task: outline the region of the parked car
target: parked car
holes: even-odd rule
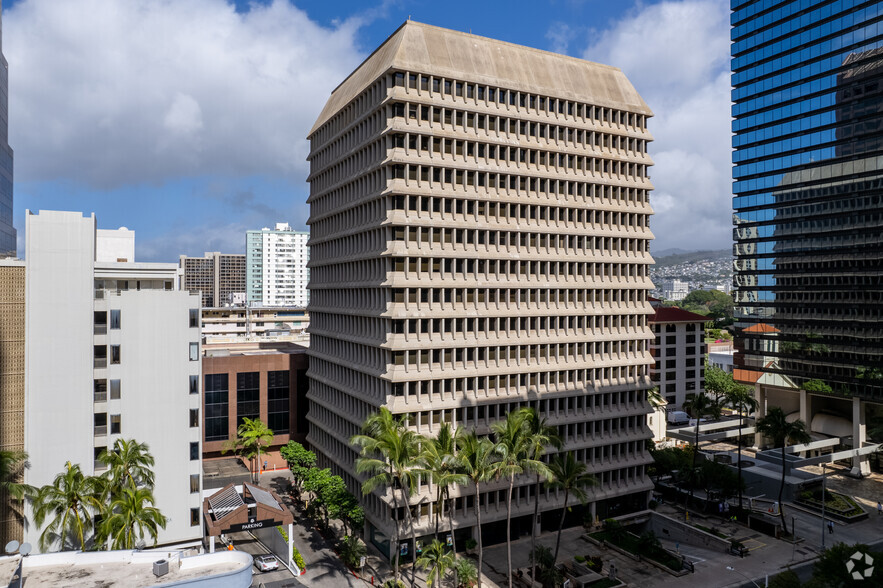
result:
[[[254,557],[254,564],[261,572],[265,572],[278,569],[279,563],[276,557],[272,555],[267,554]]]

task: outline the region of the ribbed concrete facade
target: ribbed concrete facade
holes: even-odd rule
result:
[[[23,260],[0,259],[0,451],[24,451],[24,386],[25,364],[25,268]],[[0,490],[0,544],[4,545],[12,539],[21,541],[23,520],[20,511],[20,505],[11,503],[7,494]]]
[[[648,405],[649,316],[649,191],[646,120],[651,112],[618,69],[408,21],[335,90],[310,135],[311,316],[309,441],[320,455],[320,465],[334,467],[355,489],[354,451],[347,441],[380,405],[409,416],[418,432],[433,436],[441,421],[487,434],[489,424],[522,405],[536,406],[601,482],[591,493],[591,509],[601,516],[645,505],[651,484],[645,473]],[[373,541],[384,547],[393,529],[390,502],[371,495],[366,506]],[[412,501],[419,535],[432,528],[434,488],[424,483]],[[483,523],[505,519],[504,483],[490,484],[481,499]],[[474,520],[472,490],[455,487],[457,526],[468,531]],[[512,518],[532,514],[533,488],[529,479],[517,480]],[[560,507],[564,495],[543,492],[541,511]]]

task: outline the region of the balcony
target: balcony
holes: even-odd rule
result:
[[[94,326],[93,333],[96,335],[105,335],[107,332],[107,325],[105,324],[95,324]]]
[[[95,391],[94,394],[94,402],[96,403],[100,403],[107,402],[107,392],[105,391]]]
[[[102,437],[107,436],[107,429],[108,429],[107,425],[94,425],[94,437]]]
[[[106,368],[107,366],[107,360],[106,356],[104,357],[95,357],[94,360],[94,368]]]

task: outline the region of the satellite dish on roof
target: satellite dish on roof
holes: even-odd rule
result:
[[[20,543],[16,540],[11,540],[6,544],[5,548],[6,554],[12,554],[18,550]]]
[[[31,544],[26,542],[22,544],[19,548],[19,552],[21,555],[26,556],[31,552],[32,548]]]

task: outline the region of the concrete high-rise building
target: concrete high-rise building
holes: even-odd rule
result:
[[[734,375],[738,380],[755,385],[762,411],[774,405],[806,421],[812,432],[840,436],[826,426],[835,419],[853,431],[844,442],[858,449],[867,443],[867,425],[883,418],[883,173],[883,39],[882,3],[853,1],[832,3],[794,2],[773,6],[767,1],[732,0],[734,199],[736,356]],[[868,472],[867,456],[854,458],[853,474]]]
[[[246,290],[246,256],[242,254],[223,254],[219,252],[206,252],[204,257],[190,257],[181,255],[179,260],[180,278],[180,289],[192,292],[201,292],[203,308],[221,307],[233,303],[236,294],[244,294]]]
[[[199,296],[175,289],[177,264],[134,262],[134,231],[96,229],[96,219],[72,212],[42,211],[37,214],[26,212],[26,293],[25,446],[31,466],[25,472],[25,482],[36,487],[51,483],[68,461],[80,465],[85,475],[101,474],[103,466],[96,457],[120,438],[145,442],[155,459],[155,505],[171,520],[159,536],[159,544],[202,538],[201,426]],[[42,530],[30,520],[23,537],[36,546]]]
[[[2,0],[0,0],[0,257],[15,257],[17,248],[16,239],[16,231],[13,226],[13,152],[8,143],[8,63],[2,52]]]
[[[23,261],[15,259],[0,259],[0,451],[24,451],[24,390],[25,356],[25,267]],[[4,545],[11,540],[22,540],[23,519],[19,503],[10,501],[8,496],[0,488],[0,544]]]
[[[665,300],[676,301],[683,300],[689,293],[689,285],[687,282],[679,280],[668,280],[663,282],[662,295]]]
[[[652,114],[620,69],[409,21],[403,25],[334,91],[310,133],[311,320],[309,441],[318,452],[320,465],[341,473],[354,491],[358,486],[350,438],[381,405],[409,418],[416,431],[432,436],[442,422],[488,434],[490,424],[519,407],[533,406],[558,429],[566,444],[600,481],[589,493],[589,512],[603,517],[645,507],[652,484],[645,473],[649,378],[648,315],[650,215],[646,119]],[[489,483],[480,500],[487,542],[501,541],[506,514],[505,481]],[[370,541],[388,551],[394,520],[390,502],[374,494],[365,499]],[[518,478],[512,505],[514,535],[531,529],[533,479]],[[422,484],[412,501],[418,535],[431,533],[435,488]],[[470,488],[452,488],[457,533],[472,533],[475,506]],[[560,509],[564,495],[543,490],[540,510]]]
[[[309,232],[295,231],[286,223],[276,223],[274,229],[264,228],[259,231],[247,231],[246,246],[246,261],[247,303],[268,306],[289,306],[304,307],[308,304],[309,260]]]

